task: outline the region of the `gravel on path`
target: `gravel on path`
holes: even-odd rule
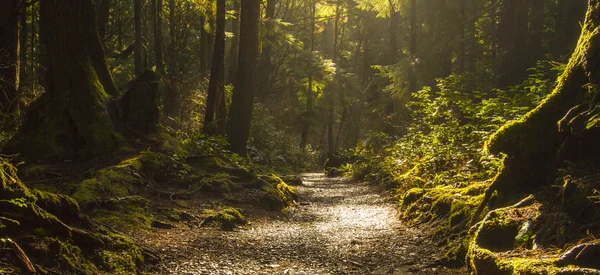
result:
[[[254,217],[250,216],[252,223],[231,232],[221,231],[215,228],[197,228],[182,226],[167,230],[161,230],[147,237],[148,243],[163,259],[153,272],[159,274],[286,274],[294,275],[311,274],[465,274],[465,270],[448,269],[438,264],[440,249],[429,240],[424,230],[407,226],[398,218],[397,207],[378,191],[367,185],[339,178],[326,178],[322,173],[302,174],[304,185],[298,186],[298,205],[279,215]]]

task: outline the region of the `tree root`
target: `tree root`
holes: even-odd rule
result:
[[[19,262],[25,270],[28,273],[32,274],[36,273],[36,270],[33,264],[25,253],[16,242],[9,238],[5,239],[10,246],[11,246],[12,250],[19,261]]]

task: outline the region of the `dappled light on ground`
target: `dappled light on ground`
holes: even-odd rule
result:
[[[203,228],[193,230],[184,228],[167,231],[170,235],[160,235],[164,240],[162,251],[166,259],[160,266],[160,273],[177,274],[461,274],[455,270],[448,270],[438,265],[437,248],[418,230],[408,228],[399,221],[394,204],[389,202],[369,186],[337,178],[326,178],[321,174],[303,174],[304,185],[298,187],[299,197],[298,206],[277,217],[265,216],[260,217],[252,223],[234,232],[227,232]]]

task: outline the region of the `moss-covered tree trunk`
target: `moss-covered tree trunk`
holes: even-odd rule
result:
[[[41,61],[46,71],[44,78],[45,93],[27,110],[26,119],[18,133],[9,144],[9,151],[17,152],[30,157],[69,157],[99,155],[111,151],[117,147],[120,138],[115,129],[108,107],[113,97],[117,96],[117,91],[109,71],[96,27],[96,18],[94,6],[91,0],[47,0],[40,2],[40,45],[42,49]]]
[[[19,37],[19,11],[22,0],[2,0],[0,3],[0,114],[13,114],[18,108],[19,69],[19,46],[20,42]]]
[[[600,114],[600,98],[598,98],[600,81],[600,0],[589,0],[586,18],[578,44],[565,70],[558,80],[555,90],[538,106],[519,120],[507,124],[497,131],[486,143],[487,151],[494,154],[506,154],[504,165],[487,191],[483,202],[479,208],[477,214],[481,212],[494,191],[498,192],[504,203],[513,202],[522,198],[511,194],[528,192],[554,183],[556,170],[564,165],[564,159],[573,162],[581,159],[600,155],[600,147],[597,141],[600,136],[596,123]],[[473,221],[477,221],[479,215],[475,215]]]

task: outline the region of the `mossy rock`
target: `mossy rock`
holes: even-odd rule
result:
[[[217,211],[213,210],[204,210],[203,213],[204,219],[200,225],[204,226],[216,223],[220,225],[221,229],[229,231],[233,230],[237,225],[242,225],[246,223],[245,217],[240,213],[239,209],[227,207]]]
[[[286,184],[281,178],[274,174],[267,174],[259,177],[260,181],[262,184],[262,188],[266,193],[261,200],[269,209],[276,210],[281,210],[287,207],[294,205],[297,198],[297,192],[295,188]]]
[[[99,170],[95,173],[93,178],[87,179],[78,184],[72,196],[83,208],[95,205],[109,199],[114,198],[131,196],[136,194],[139,188],[143,186],[139,175],[130,165],[131,160],[126,160],[125,162],[118,165],[105,168]]]
[[[523,232],[519,234],[521,229],[528,231],[533,229],[529,228],[529,224],[536,221],[539,217],[541,204],[537,202],[530,196],[516,205],[504,208],[496,209],[489,212],[480,224],[475,236],[475,244],[480,247],[495,252],[502,252],[515,249],[518,244],[522,244],[525,241],[529,241],[533,233]]]

